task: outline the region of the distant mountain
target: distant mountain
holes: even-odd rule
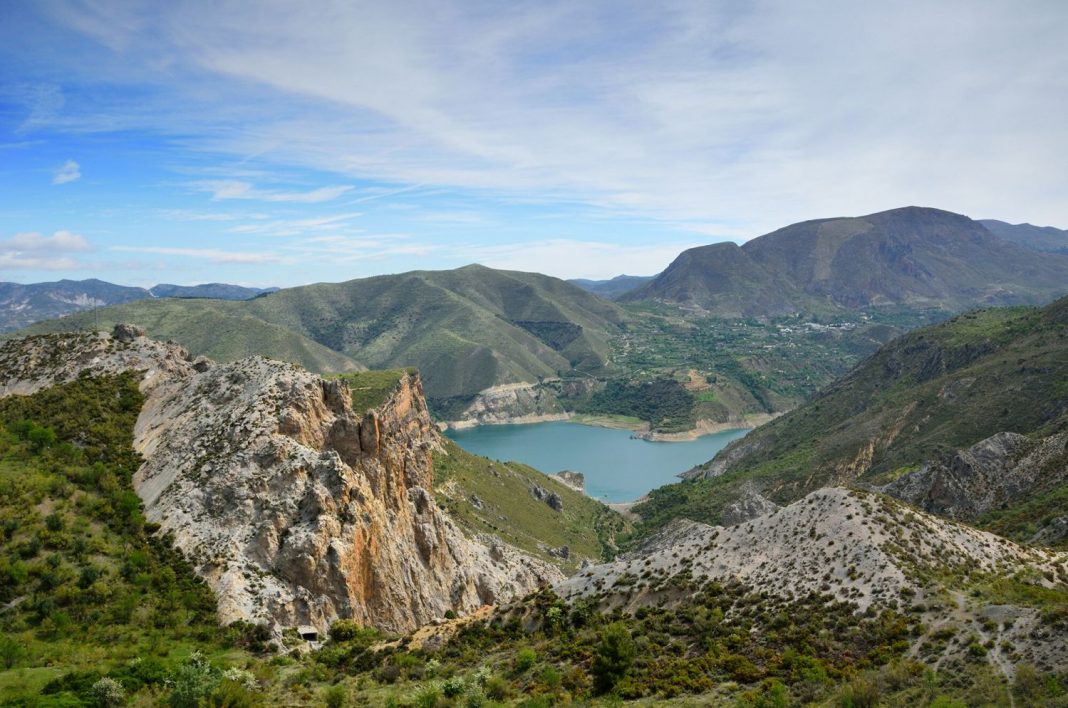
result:
[[[814,220],[789,226],[738,246],[725,242],[687,250],[653,281],[620,297],[623,302],[650,299],[666,301],[726,316],[760,316],[890,306],[958,311],[984,304],[1041,303],[1068,292],[1068,256],[1039,254],[995,236],[983,225],[964,216],[931,208],[907,207],[861,217]]]
[[[1036,251],[1068,255],[1068,231],[1047,226],[1043,227],[1035,226],[1027,223],[1019,224],[1013,224],[996,220],[987,219],[978,221],[990,231],[1002,239]]]
[[[478,392],[496,385],[552,377],[572,371],[597,372],[607,361],[610,337],[617,332],[624,313],[617,306],[564,281],[540,274],[503,271],[473,265],[450,271],[422,271],[286,289],[242,302],[192,299],[144,300],[44,323],[32,328],[32,332],[108,327],[121,321],[144,325],[152,336],[175,340],[193,351],[225,362],[254,352],[299,362],[315,371],[329,371],[336,365],[353,366],[353,359],[376,368],[416,366],[422,371],[427,394],[440,409],[452,399],[469,400]]]
[[[95,279],[77,281],[69,280],[31,284],[0,282],[0,331],[14,330],[32,323],[103,306],[122,303],[152,297],[151,293],[144,288],[122,286]]]
[[[636,509],[653,528],[680,517],[715,523],[730,505],[754,487],[775,503],[789,503],[824,485],[856,484],[889,485],[885,490],[931,511],[960,519],[984,521],[1004,534],[1028,541],[1043,523],[1061,524],[1061,532],[1048,534],[1047,541],[1068,542],[1068,405],[1068,297],[1040,309],[998,308],[971,312],[935,326],[916,330],[889,343],[806,404],[757,429],[685,475],[694,480],[653,491],[650,503]]]
[[[653,280],[657,276],[641,276],[621,275],[608,280],[572,279],[569,282],[583,289],[610,300],[615,300],[627,293]]]
[[[169,284],[159,284],[150,289],[151,294],[156,297],[197,298],[203,298],[233,300],[245,300],[278,290],[278,288],[253,288],[221,283],[210,283],[192,286],[184,286]]]
[[[259,289],[218,283],[190,286],[160,284],[150,289],[117,285],[96,279],[70,280],[29,284],[0,282],[0,332],[14,330],[38,322],[106,306],[153,298],[212,298],[230,300],[246,300],[278,289],[276,288]]]

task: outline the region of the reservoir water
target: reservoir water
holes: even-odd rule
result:
[[[683,442],[653,442],[632,438],[629,430],[603,428],[565,422],[480,426],[463,430],[450,430],[445,434],[470,452],[501,461],[519,461],[549,474],[567,469],[585,474],[586,494],[605,502],[633,501],[656,487],[679,481],[676,475],[710,459],[731,441],[741,437],[748,431],[743,429],[726,431]]]

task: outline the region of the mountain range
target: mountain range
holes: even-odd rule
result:
[[[14,330],[36,322],[105,306],[152,298],[211,298],[231,300],[246,300],[277,289],[273,288],[263,289],[216,283],[187,286],[160,284],[148,289],[117,285],[96,279],[70,280],[28,284],[0,282],[0,332]]]
[[[776,504],[789,503],[823,486],[863,483],[952,518],[982,523],[1018,540],[1068,544],[1068,519],[1063,502],[1068,496],[1068,386],[1068,297],[1041,308],[1001,308],[973,311],[937,325],[916,330],[890,342],[802,406],[757,429],[684,475],[688,481],[653,491],[648,502],[635,508],[651,528],[681,516],[716,524],[739,499],[750,505],[755,494]]]
[[[979,305],[1041,303],[1068,292],[1068,257],[1058,254],[1040,253],[1012,242],[983,225],[962,215],[930,208],[906,207],[860,217],[822,219],[794,224],[739,245],[727,242],[687,250],[650,283],[622,295],[621,301],[660,300],[729,317],[790,315],[801,312],[833,312],[861,308],[928,308],[955,312]]]
[[[1033,251],[1006,241],[967,217],[934,209],[910,207],[862,217],[827,219],[796,224],[741,245],[722,243],[684,251],[662,274],[650,279],[627,275],[608,281],[567,282],[544,275],[470,266],[448,271],[420,271],[264,292],[202,285],[192,291],[157,285],[157,294],[182,296],[145,298],[150,292],[93,282],[40,285],[36,301],[23,294],[9,299],[9,315],[21,322],[46,313],[88,308],[114,297],[119,303],[31,325],[28,332],[106,329],[120,322],[137,322],[152,335],[177,341],[195,353],[226,362],[254,353],[293,362],[320,373],[409,366],[420,368],[432,408],[439,419],[482,423],[565,417],[569,412],[636,417],[648,422],[657,436],[731,423],[742,424],[790,409],[900,331],[988,303],[1044,302],[1068,289],[1068,256]],[[649,386],[673,395],[671,410],[644,400]],[[198,292],[248,300],[191,299]]]

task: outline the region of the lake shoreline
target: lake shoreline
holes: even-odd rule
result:
[[[498,460],[516,461],[530,466],[550,476],[565,471],[583,473],[586,495],[604,504],[632,504],[654,489],[677,482],[677,474],[709,460],[728,444],[744,435],[744,430],[729,430],[701,437],[683,445],[656,445],[636,437],[627,429],[576,424],[569,420],[527,424],[478,426],[459,430],[448,430],[445,434],[469,452]]]
[[[722,422],[701,419],[693,429],[671,433],[652,431],[648,422],[619,416],[566,413],[533,414],[489,421],[464,420],[460,421],[444,421],[437,423],[439,430],[469,431],[476,428],[512,425],[523,425],[550,422],[562,422],[589,427],[632,431],[632,438],[653,442],[690,442],[705,436],[736,430],[751,430],[777,418],[782,413],[746,415],[737,420]]]

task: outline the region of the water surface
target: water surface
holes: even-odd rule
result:
[[[623,502],[637,499],[654,488],[679,481],[675,475],[710,459],[731,441],[743,436],[748,430],[731,430],[704,436],[692,441],[678,442],[653,442],[631,438],[631,431],[596,427],[564,422],[480,426],[463,430],[449,430],[446,434],[467,451],[502,461],[515,460],[532,466],[545,473],[555,473],[565,469],[584,473],[587,494],[606,502]]]

